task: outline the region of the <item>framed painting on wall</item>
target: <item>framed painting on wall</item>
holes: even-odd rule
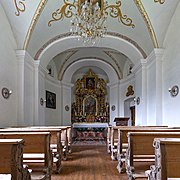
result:
[[[46,107],[49,108],[56,109],[56,94],[49,91],[46,91]]]

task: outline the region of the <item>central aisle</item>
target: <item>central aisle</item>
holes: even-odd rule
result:
[[[127,174],[119,174],[116,168],[117,164],[117,161],[112,161],[109,154],[106,151],[106,146],[73,146],[72,148],[72,152],[73,153],[68,156],[69,157],[67,161],[63,161],[62,164],[63,168],[62,169],[61,174],[52,176],[52,180],[120,180],[126,180],[128,179],[126,175]]]

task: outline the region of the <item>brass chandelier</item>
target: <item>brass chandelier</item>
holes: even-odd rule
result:
[[[107,31],[107,21],[108,15],[112,17],[113,18],[117,18],[119,22],[120,22],[125,25],[134,28],[135,26],[133,23],[131,18],[127,17],[127,15],[123,15],[120,8],[121,8],[121,0],[116,0],[116,3],[114,4],[109,5],[107,1],[105,0],[72,0],[72,3],[68,0],[64,0],[64,5],[52,13],[52,18],[48,23],[48,27],[49,25],[50,27],[52,22],[61,20],[65,17],[68,18],[72,18],[71,23],[70,32],[74,35],[78,36],[78,40],[82,40],[85,45],[93,45],[98,42],[100,38],[104,37]]]

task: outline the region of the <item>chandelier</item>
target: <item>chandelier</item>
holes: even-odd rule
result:
[[[121,8],[121,0],[116,0],[116,4],[110,4],[110,6],[106,0],[64,0],[64,5],[52,13],[52,19],[48,22],[48,26],[51,26],[52,22],[58,21],[63,19],[64,17],[68,18],[72,18],[71,19],[70,31],[72,35],[78,36],[78,40],[82,40],[85,45],[93,45],[97,42],[102,38],[104,37],[107,32],[107,20],[108,16],[115,18],[124,25],[134,28],[135,26],[133,23],[131,18],[127,17],[127,15],[123,15],[120,8]]]
[[[86,0],[84,4],[81,6],[77,3],[75,3],[76,7],[81,7],[80,12],[76,11],[73,15],[71,22],[71,26],[70,31],[72,34],[73,35],[77,35],[81,38],[77,38],[80,40],[82,38],[84,44],[90,45],[94,45],[97,41],[100,38],[104,37],[107,31],[107,12],[103,11],[101,11],[101,4],[98,3],[100,2],[95,2],[95,4],[93,0],[90,0],[89,2]],[[104,4],[106,8],[106,6],[108,5]],[[78,9],[80,8],[75,8]]]

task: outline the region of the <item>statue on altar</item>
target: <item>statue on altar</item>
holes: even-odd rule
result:
[[[77,79],[76,83],[75,84],[75,90],[74,94],[75,98],[75,102],[72,103],[72,113],[71,117],[72,119],[72,123],[77,122],[108,122],[109,120],[109,109],[108,102],[105,102],[105,101],[107,94],[106,83],[103,78],[99,78],[90,68],[86,75],[84,75],[82,79]]]

